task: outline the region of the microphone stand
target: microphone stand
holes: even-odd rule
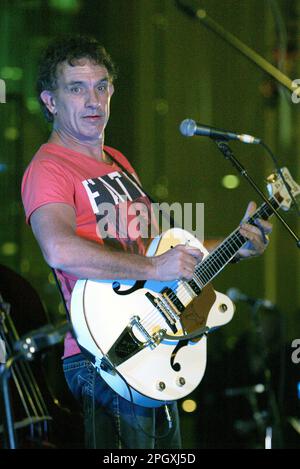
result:
[[[268,206],[270,209],[279,220],[285,228],[294,239],[298,248],[300,248],[300,239],[281,216],[278,212],[272,205],[267,198],[259,188],[253,179],[248,174],[246,170],[242,164],[237,160],[228,144],[224,139],[220,139],[212,137],[211,138],[216,144],[218,148],[225,158],[225,159],[230,161],[235,168],[237,169],[241,176],[243,176],[252,187]]]

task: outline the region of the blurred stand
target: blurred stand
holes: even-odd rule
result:
[[[256,299],[237,291],[247,300],[238,305],[237,319],[244,332],[238,332],[239,328],[233,328],[231,333],[224,328],[209,336],[207,370],[201,385],[188,397],[196,402],[197,408],[193,413],[187,414],[180,408],[183,431],[184,447],[204,449],[258,449],[271,448],[300,449],[300,404],[299,363],[293,363],[292,358],[293,349],[286,337],[285,326],[285,314],[281,313],[276,306],[269,301],[262,298],[258,299],[259,306],[254,307]]]
[[[40,389],[28,364],[20,361],[23,357],[32,358],[35,349],[32,345],[31,352],[24,353],[24,349],[21,349],[15,353],[14,347],[17,342],[19,337],[10,313],[11,309],[11,305],[5,302],[0,292],[0,334],[4,349],[0,371],[0,389],[2,394],[4,410],[2,413],[4,420],[3,424],[0,428],[5,437],[5,448],[15,449],[17,446],[15,430],[28,427],[30,436],[32,440],[48,441],[49,437],[48,426],[48,422],[52,420],[42,395]],[[14,422],[9,382],[11,377],[18,393],[20,403],[24,412],[24,418]]]
[[[235,423],[235,427],[238,432],[245,434],[255,429],[259,437],[260,444],[264,443],[264,449],[284,448],[283,429],[284,424],[282,420],[284,412],[282,407],[285,377],[284,348],[284,333],[281,313],[276,306],[267,299],[255,298],[249,296],[232,287],[226,294],[235,302],[245,302],[250,306],[251,318],[250,333],[247,338],[241,338],[241,345],[244,350],[242,354],[244,358],[244,367],[248,368],[250,381],[257,383],[250,386],[226,389],[225,393],[227,397],[243,396],[247,400],[251,410],[252,417],[251,421],[242,421],[238,419]],[[278,386],[275,392],[274,386]],[[274,374],[276,368],[276,378]]]
[[[36,292],[27,281],[7,267],[0,266],[0,336],[1,340],[0,359],[0,388],[3,411],[1,412],[0,433],[0,447],[13,448],[49,448],[82,447],[83,443],[82,419],[78,408],[64,396],[64,392],[57,392],[58,388],[67,389],[61,369],[57,364],[62,354],[61,346],[66,331],[70,328],[69,323],[64,323],[56,326],[45,324],[47,320],[45,312]],[[29,332],[24,333],[25,325],[36,327]],[[21,338],[18,331],[24,334]]]
[[[69,323],[65,323],[57,327],[50,325],[46,325],[41,328],[26,334],[24,338],[19,338],[9,313],[10,305],[4,302],[0,294],[0,303],[1,319],[0,334],[2,339],[5,344],[5,348],[9,355],[1,366],[0,371],[0,389],[2,393],[4,408],[4,423],[1,429],[5,435],[5,447],[11,449],[16,449],[17,445],[15,429],[30,427],[30,431],[31,439],[39,442],[40,446],[44,446],[46,441],[49,446],[49,439],[48,422],[52,420],[44,399],[30,367],[26,362],[33,360],[35,354],[62,341],[66,332],[71,329]],[[26,417],[22,421],[14,422],[10,394],[9,381],[12,377],[17,388],[21,402],[22,401]]]

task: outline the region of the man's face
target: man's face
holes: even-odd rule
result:
[[[87,59],[79,59],[73,67],[66,62],[64,62],[58,66],[57,75],[57,89],[52,93],[54,105],[53,111],[54,115],[54,128],[66,136],[76,140],[77,142],[96,143],[103,137],[105,127],[109,119],[110,105],[110,99],[113,93],[114,89],[107,70],[104,66],[95,64]]]

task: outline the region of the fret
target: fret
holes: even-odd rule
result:
[[[247,242],[247,238],[241,235],[238,228],[230,235],[212,252],[199,264],[196,266],[195,275],[196,279],[204,286],[212,280],[233,258],[241,247]],[[246,222],[249,224],[255,225],[255,221],[258,219],[262,219],[267,220],[273,213],[268,204],[264,203]],[[273,208],[277,210],[281,203],[273,197],[269,199],[269,201]]]

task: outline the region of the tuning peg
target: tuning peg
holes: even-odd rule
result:
[[[278,179],[278,174],[276,173],[272,173],[272,174],[268,176],[266,180],[267,182],[272,184],[275,183]]]

